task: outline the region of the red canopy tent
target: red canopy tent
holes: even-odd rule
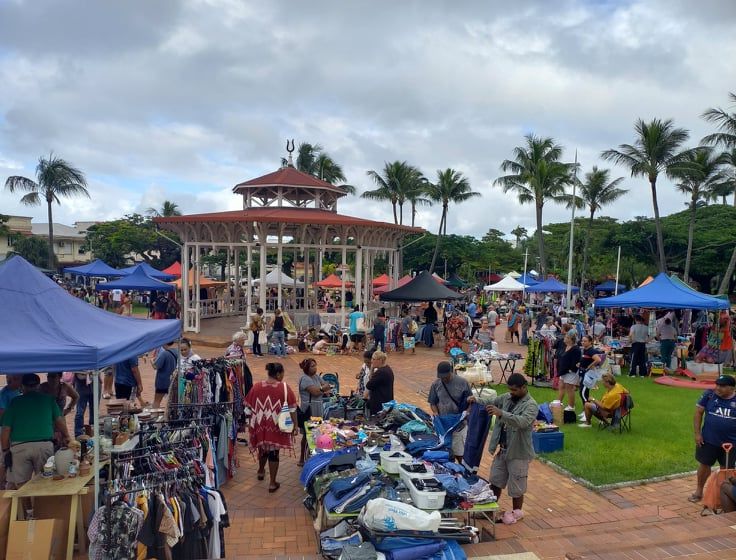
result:
[[[376,287],[373,291],[374,294],[380,294],[391,290],[390,286],[388,283],[387,285]],[[409,282],[414,278],[408,274],[398,280],[398,285],[395,287],[401,287]]]
[[[178,260],[171,265],[167,268],[162,271],[163,272],[177,277],[181,277],[181,264]]]
[[[390,284],[391,279],[388,275],[384,273],[376,278],[374,278],[372,282],[374,287],[386,286]]]
[[[331,289],[335,289],[343,287],[343,280],[334,273],[328,276],[322,280],[314,283],[314,285],[322,288]],[[345,281],[345,287],[352,287],[353,283],[349,281]]]

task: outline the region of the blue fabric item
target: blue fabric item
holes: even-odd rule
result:
[[[441,541],[427,543],[410,547],[394,549],[386,553],[387,560],[419,560],[425,558],[430,558],[445,548],[446,545],[444,540],[439,540]]]
[[[443,465],[445,469],[459,474],[463,474],[466,473],[466,469],[461,465],[456,463],[447,463]]]
[[[4,329],[0,346],[0,373],[32,373],[42,371],[74,371],[97,370],[139,355],[178,338],[181,332],[181,322],[177,320],[151,320],[120,316],[95,307],[71,295],[21,257],[15,256],[0,264],[0,323],[14,327]]]
[[[359,512],[367,503],[369,501],[379,497],[384,487],[383,483],[376,483],[364,494],[353,500],[345,507],[344,512],[347,513],[352,513]]]
[[[470,408],[468,420],[468,427],[462,465],[470,472],[477,472],[479,466],[481,461],[490,426],[491,417],[486,411],[485,407],[477,403],[473,403]]]
[[[415,457],[422,454],[427,450],[433,449],[438,445],[439,441],[438,439],[434,438],[435,439],[419,440],[410,443],[406,445],[405,452],[406,452]]]
[[[534,293],[545,293],[549,292],[558,293],[565,293],[567,290],[567,285],[553,278],[549,278],[543,282],[527,287],[525,292]],[[572,292],[575,293],[579,292],[579,288],[574,286],[572,288]]]
[[[448,494],[455,496],[459,496],[462,492],[470,491],[470,485],[464,478],[455,476],[451,474],[435,474],[435,478],[442,484]]]
[[[459,356],[467,354],[459,347],[453,347],[455,348],[451,348],[449,353],[451,357],[455,358]]]
[[[406,423],[398,429],[403,432],[408,434],[417,433],[428,433],[432,430],[424,423],[418,420],[413,420]]]
[[[550,407],[549,403],[545,402],[540,404],[537,416],[537,420],[542,420],[548,423],[553,423],[553,416]]]
[[[376,538],[371,535],[371,541],[378,551],[386,553],[399,549],[403,549],[441,542],[441,539],[433,539],[410,537],[396,537]],[[427,534],[432,535],[428,531]]]
[[[539,281],[529,274],[522,274],[519,278],[515,279],[520,283],[524,284],[527,286],[532,286],[536,285],[540,283]]]
[[[314,477],[324,470],[331,462],[336,457],[348,454],[352,454],[357,455],[358,451],[358,447],[352,447],[331,451],[318,453],[308,459],[302,469],[300,476],[300,483],[306,488]]]
[[[433,417],[433,424],[435,432],[440,439],[441,445],[450,448],[452,444],[452,433],[463,424],[464,418],[463,414],[447,414]]]
[[[425,451],[422,457],[424,460],[434,462],[439,462],[441,463],[449,461],[449,451],[433,451],[429,450]]]
[[[100,291],[117,289],[126,290],[153,291],[172,291],[175,289],[174,285],[158,280],[148,275],[143,268],[143,265],[137,265],[123,277],[112,281],[96,285],[95,290]]]
[[[125,274],[111,267],[101,260],[97,259],[85,265],[74,267],[65,267],[63,272],[88,277],[101,277],[106,278],[123,276]]]
[[[368,485],[368,483],[356,487],[352,487],[348,492],[339,497],[337,497],[331,490],[324,496],[324,506],[327,511],[334,512],[337,507],[348,502],[362,491],[364,487]]]
[[[660,273],[650,283],[620,295],[606,298],[596,298],[595,303],[596,308],[619,307],[681,309],[729,309],[729,302],[721,299],[698,292],[674,281],[664,273]]]
[[[137,265],[120,269],[120,272],[125,275],[129,275],[135,273],[140,270],[150,277],[159,280],[168,282],[176,279],[177,277],[162,271],[157,270],[147,263],[144,262]]]
[[[447,546],[433,557],[433,560],[467,560],[467,556],[458,542],[454,540],[449,539],[445,541]]]
[[[358,488],[369,482],[371,478],[370,474],[364,473],[360,473],[355,476],[335,479],[331,482],[329,487],[330,491],[335,497],[339,499],[349,494],[356,488]]]

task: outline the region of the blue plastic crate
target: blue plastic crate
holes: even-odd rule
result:
[[[563,450],[564,446],[564,432],[550,432],[546,433],[536,432],[532,432],[532,436],[533,446],[535,453],[545,453]]]

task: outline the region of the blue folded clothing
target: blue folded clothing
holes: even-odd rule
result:
[[[449,452],[445,451],[425,451],[422,457],[425,461],[445,463],[448,462],[450,457]]]
[[[361,473],[349,477],[337,478],[330,483],[329,490],[335,497],[339,499],[353,491],[354,489],[362,486],[368,482],[371,478],[371,475],[367,473]]]

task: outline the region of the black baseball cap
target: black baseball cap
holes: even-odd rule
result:
[[[442,377],[451,374],[453,371],[453,366],[447,361],[443,361],[438,363],[437,368],[437,378]]]
[[[727,375],[722,375],[716,379],[715,382],[716,385],[736,387],[736,380],[733,376]]]

